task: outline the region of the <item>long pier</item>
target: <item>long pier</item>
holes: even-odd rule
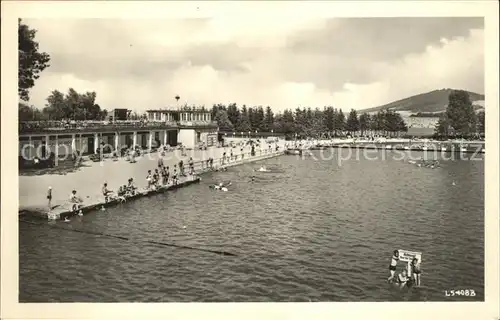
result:
[[[421,152],[461,153],[485,153],[484,142],[468,142],[464,143],[450,142],[419,142],[407,143],[389,141],[385,142],[364,142],[337,143],[327,144],[321,144],[321,143],[304,148],[291,148],[287,150],[287,154],[301,154],[301,149],[314,150],[341,149],[361,149],[384,150],[412,151]]]
[[[284,151],[275,151],[271,152],[267,150],[263,151],[259,150],[252,156],[250,153],[240,154],[239,159],[235,157],[230,157],[213,159],[213,166],[209,165],[206,160],[194,162],[195,174],[179,178],[177,184],[170,183],[166,185],[162,185],[155,189],[147,189],[143,188],[136,190],[136,194],[126,197],[127,202],[133,200],[158,194],[167,192],[171,190],[179,189],[200,182],[200,176],[209,172],[216,172],[222,168],[226,168],[248,163],[264,160],[282,155]],[[22,210],[19,214],[19,218],[27,217],[37,219],[41,219],[58,220],[73,216],[76,214],[72,209],[73,203],[67,201],[53,208],[50,212],[38,209],[30,210]],[[79,207],[78,211],[83,215],[105,208],[116,206],[122,202],[120,199],[111,199],[106,203],[103,196],[95,199],[86,199],[85,204]]]

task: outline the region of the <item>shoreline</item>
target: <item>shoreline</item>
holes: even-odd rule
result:
[[[150,196],[161,193],[167,192],[171,190],[179,189],[201,181],[201,175],[211,172],[216,172],[223,168],[227,168],[247,163],[251,163],[280,156],[284,154],[283,150],[269,152],[266,150],[257,150],[256,155],[252,156],[248,153],[239,154],[234,157],[243,156],[239,159],[230,160],[226,162],[222,161],[222,158],[214,158],[214,163],[212,168],[203,165],[207,161],[200,161],[194,162],[195,174],[178,177],[179,182],[175,185],[170,182],[166,185],[160,185],[158,189],[150,190],[146,188],[138,188],[136,194],[126,198],[127,201]],[[26,207],[19,206],[18,214],[18,218],[28,217],[31,218],[55,220],[62,219],[76,214],[71,210],[72,203],[62,200],[53,203],[52,210],[49,214],[47,206],[43,207]],[[87,197],[80,208],[83,214],[94,212],[104,207],[108,207],[115,206],[121,202],[117,199],[110,200],[106,203],[103,195],[95,197]]]

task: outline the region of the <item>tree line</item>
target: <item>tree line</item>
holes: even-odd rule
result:
[[[462,90],[455,90],[450,93],[446,110],[441,116],[435,127],[435,135],[439,137],[462,137],[467,138],[478,135],[484,135],[485,131],[485,112],[483,111],[476,113],[473,105],[467,92]]]
[[[47,100],[47,104],[42,110],[32,107],[31,107],[24,103],[19,103],[19,121],[40,120],[62,120],[66,119],[77,120],[104,120],[108,114],[107,110],[103,110],[99,105],[95,103],[96,97],[96,92],[92,92],[78,93],[71,87],[66,94],[64,94],[57,90],[52,91]]]
[[[342,110],[329,106],[322,109],[300,108],[293,110],[287,109],[282,112],[274,113],[269,105],[265,109],[261,106],[253,107],[248,107],[244,105],[240,107],[234,103],[229,105],[217,104],[212,107],[212,118],[218,123],[220,132],[273,132],[280,133],[290,136],[309,137],[332,136],[343,135],[347,133],[359,133],[363,135],[368,132],[389,135],[394,135],[398,133],[407,131],[407,126],[400,114],[390,110],[382,110],[372,115],[365,113],[359,115],[353,108],[346,117]]]

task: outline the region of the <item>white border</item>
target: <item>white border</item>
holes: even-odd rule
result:
[[[498,197],[499,191],[498,114],[498,56],[498,3],[494,1],[417,1],[385,2],[380,1],[342,2],[293,2],[293,7],[284,1],[270,2],[167,2],[117,2],[18,2],[10,1],[1,3],[2,96],[1,121],[1,169],[2,206],[1,223],[2,257],[1,282],[1,318],[43,319],[54,318],[121,318],[167,318],[212,318],[243,319],[266,318],[281,319],[336,318],[431,319],[497,319],[499,315],[499,238]],[[298,15],[314,15],[323,17],[410,16],[485,16],[485,59],[486,83],[485,88],[487,111],[486,127],[487,131],[485,174],[486,179],[485,205],[487,213],[485,219],[485,303],[454,302],[450,303],[384,303],[227,303],[209,304],[198,303],[182,304],[178,303],[162,304],[135,303],[111,304],[68,304],[18,303],[18,237],[17,218],[18,196],[17,155],[17,127],[16,123],[17,87],[17,44],[17,17],[113,18],[217,17],[223,15],[286,15],[292,17]]]

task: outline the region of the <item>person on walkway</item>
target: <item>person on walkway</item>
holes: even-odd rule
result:
[[[158,159],[158,168],[160,168],[160,170],[163,166],[163,160],[160,156]]]
[[[147,188],[150,189],[151,189],[153,178],[151,172],[151,170],[148,170],[148,173],[146,177],[147,184]]]
[[[128,185],[126,187],[126,193],[130,194],[131,195],[135,195],[137,189],[133,181],[133,178],[129,178],[128,181]]]
[[[184,176],[184,164],[183,160],[180,160],[179,163],[179,172],[181,176]]]
[[[51,203],[52,197],[52,187],[50,186],[49,185],[47,193],[48,207],[49,208],[48,212],[51,212],[52,207]]]
[[[82,200],[77,196],[77,192],[76,190],[72,190],[72,192],[70,196],[70,201],[72,204],[72,211],[76,213],[80,207],[81,205]]]
[[[153,175],[153,185],[154,183],[155,187],[158,187],[159,185],[159,181],[160,177],[159,170],[157,169],[155,169],[155,171]]]
[[[169,166],[167,166],[165,172],[166,170],[166,183],[168,186],[170,175],[171,175]]]
[[[165,167],[164,167],[161,169],[161,173],[162,183],[160,183],[164,186],[167,185],[168,180],[167,177],[167,172]]]
[[[172,179],[173,185],[177,185],[177,168],[175,164],[174,165]]]
[[[397,264],[399,260],[399,252],[398,250],[394,250],[393,254],[389,268],[390,273],[390,277],[387,280],[387,281],[391,281],[394,277],[396,269]]]
[[[189,164],[190,172],[191,176],[194,172],[194,162],[191,156],[188,163]]]

